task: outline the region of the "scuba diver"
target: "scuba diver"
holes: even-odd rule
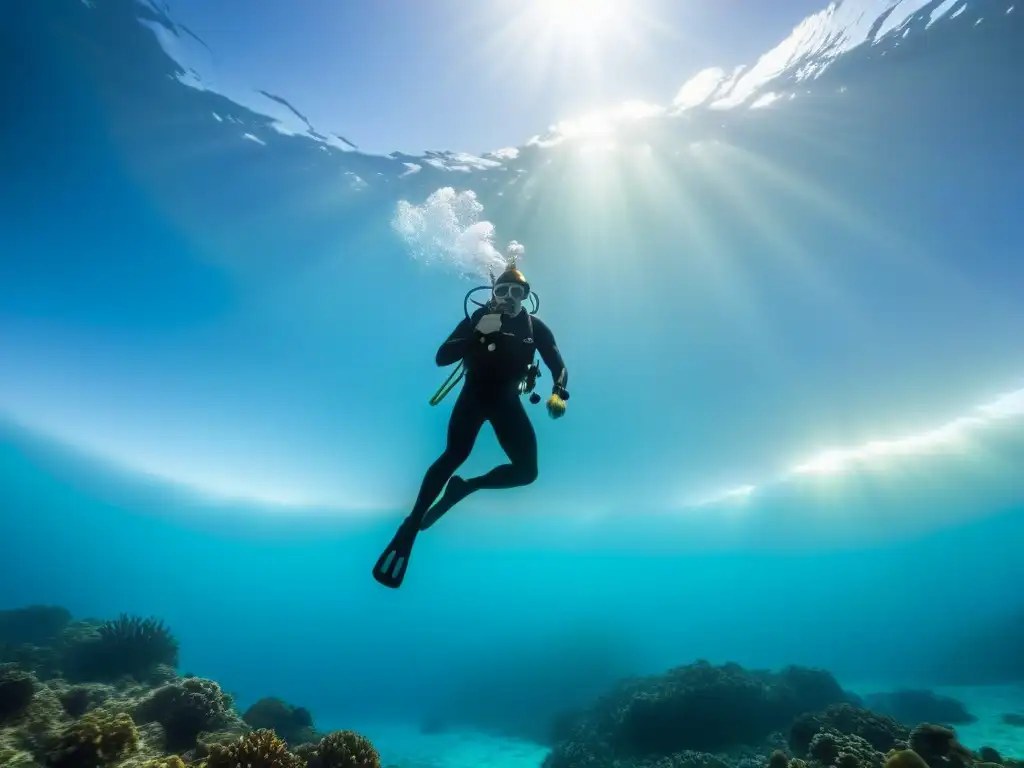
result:
[[[464,303],[467,308],[472,292],[490,289],[491,299],[465,317],[436,352],[436,363],[440,368],[460,361],[460,365],[430,402],[435,406],[464,375],[465,382],[450,415],[445,451],[427,470],[414,506],[374,566],[374,578],[385,587],[398,588],[402,583],[417,533],[430,527],[459,502],[478,490],[511,488],[531,484],[538,475],[537,443],[535,431],[520,397],[528,392],[532,403],[537,404],[541,397],[532,391],[540,370],[533,355],[538,352],[554,378],[552,393],[546,404],[550,417],[557,419],[564,415],[569,394],[566,388],[567,370],[550,328],[523,306],[529,296],[538,311],[539,302],[522,272],[516,266],[515,250],[523,248],[512,241],[505,271],[489,285],[470,290]],[[489,422],[509,461],[478,477],[465,479],[453,473],[468,459],[484,421]]]

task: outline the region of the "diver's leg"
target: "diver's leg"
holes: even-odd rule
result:
[[[377,560],[373,572],[374,578],[384,586],[397,589],[402,584],[415,541],[431,502],[435,499],[453,473],[468,457],[485,418],[485,412],[478,394],[464,387],[455,404],[449,422],[446,449],[427,471],[412,512],[402,523],[391,541]]]
[[[443,496],[427,512],[421,525],[421,530],[428,528],[458,503],[477,490],[516,487],[532,483],[537,478],[537,440],[532,424],[518,395],[514,394],[507,396],[498,396],[497,400],[485,400],[485,409],[487,417],[491,422],[500,445],[510,460],[509,464],[499,466],[482,476],[466,480],[456,475],[451,478]]]
[[[446,448],[443,453],[430,467],[425,474],[417,499],[410,515],[410,519],[415,519],[418,526],[423,516],[444,488],[454,472],[466,461],[470,454],[485,419],[485,411],[481,399],[471,388],[464,386],[459,395],[453,408],[448,427]]]
[[[498,466],[481,476],[465,480],[466,494],[479,490],[510,488],[532,484],[538,475],[538,454],[536,434],[521,399],[517,395],[495,401],[488,410],[488,418],[494,429],[497,440],[509,459],[510,463]]]

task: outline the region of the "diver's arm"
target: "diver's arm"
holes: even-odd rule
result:
[[[537,350],[545,364],[551,372],[553,380],[552,394],[556,394],[564,400],[568,397],[567,387],[568,373],[563,358],[550,329],[539,319],[533,317],[534,331],[534,338]]]
[[[469,319],[463,318],[446,340],[437,350],[435,359],[437,367],[442,367],[453,364],[463,358],[468,344],[472,337],[473,324]]]

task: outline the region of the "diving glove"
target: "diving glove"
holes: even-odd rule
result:
[[[500,313],[493,313],[483,315],[478,322],[476,326],[476,330],[483,335],[487,336],[500,330],[502,325],[502,317]]]
[[[557,394],[552,394],[546,403],[547,410],[552,419],[557,419],[565,415],[566,407],[565,399]]]

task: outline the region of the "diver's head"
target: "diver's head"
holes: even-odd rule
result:
[[[492,298],[495,305],[505,314],[512,316],[518,315],[523,303],[529,295],[530,287],[523,273],[514,267],[509,267],[496,279],[492,288]]]

